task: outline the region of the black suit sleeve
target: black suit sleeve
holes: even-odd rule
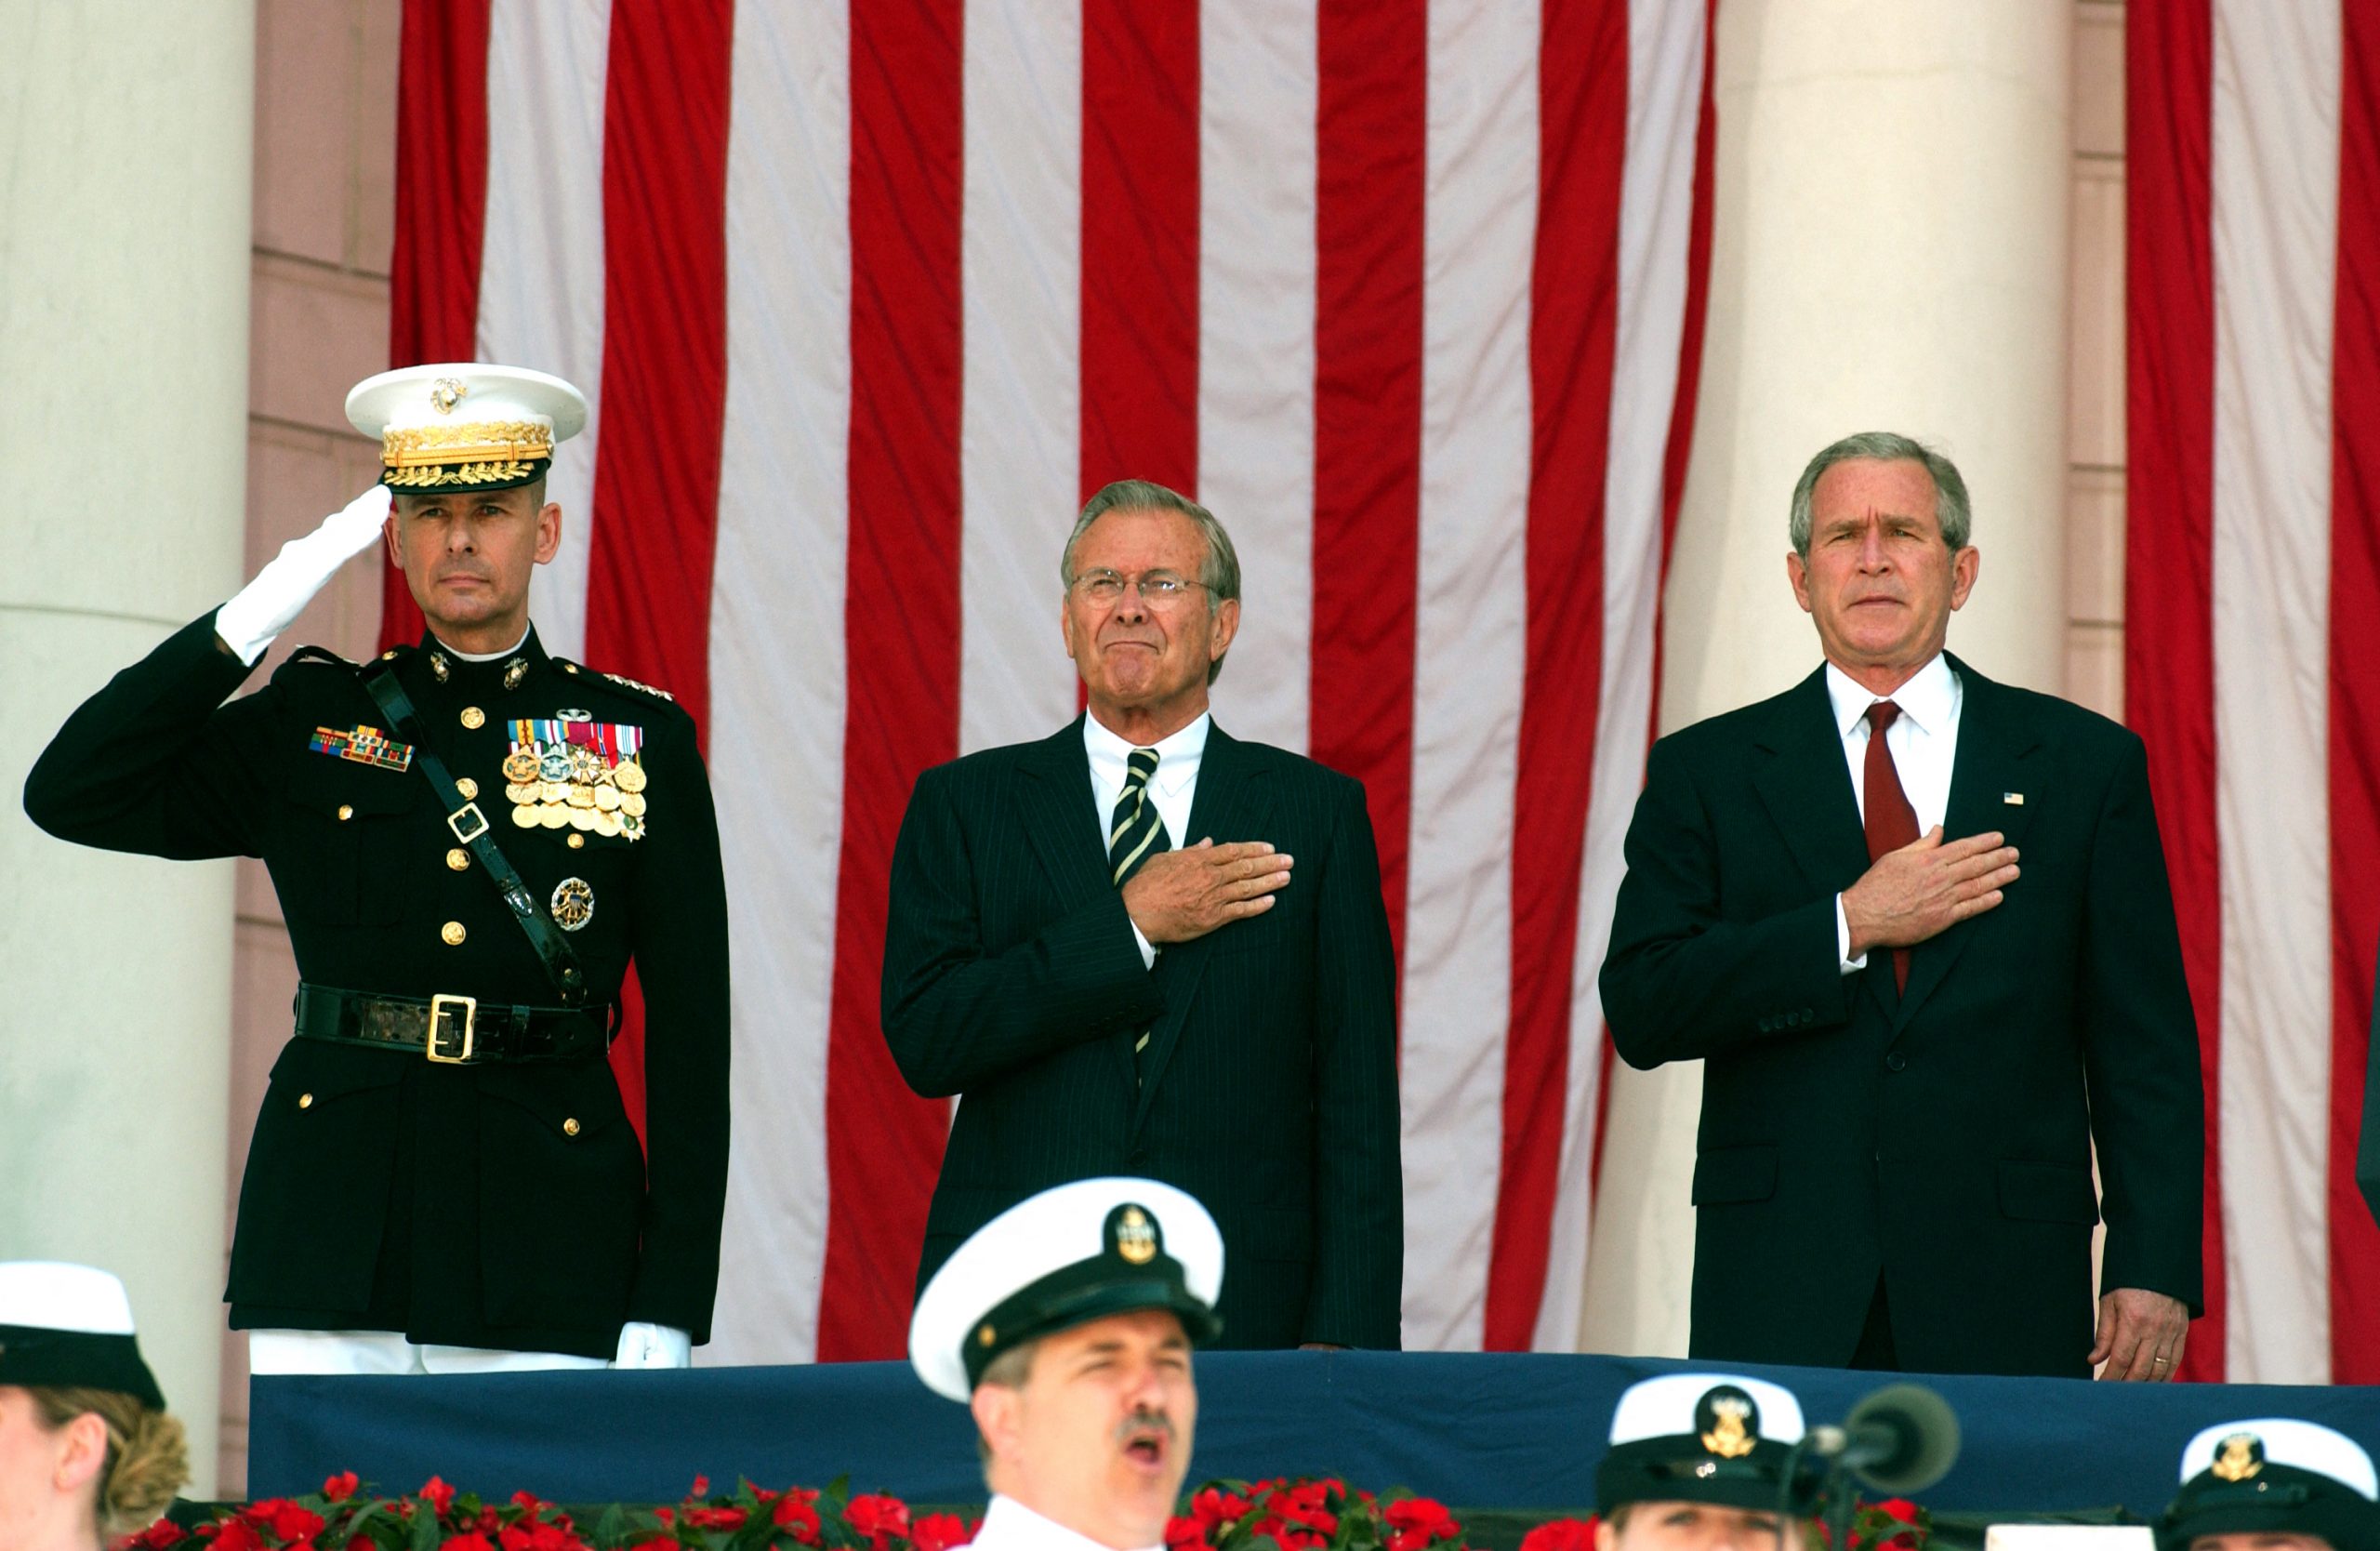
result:
[[[668,802],[668,824],[654,824],[638,858],[639,909],[631,949],[645,1012],[647,1187],[641,1218],[641,1249],[627,1318],[689,1330],[696,1345],[708,1341],[717,1281],[729,1152],[730,988],[727,910],[715,810],[691,720],[679,714],[662,723],[644,756],[654,791]]]
[[[2082,948],[2082,1033],[2107,1232],[2102,1261],[2101,1287],[2144,1289],[2169,1294],[2202,1313],[2202,1250],[2205,1117],[2199,1047],[2140,739],[2129,734],[2097,822],[2089,868]]]
[[[1833,896],[1826,894],[1750,921],[1723,919],[1718,834],[1687,761],[1671,739],[1656,744],[1625,841],[1626,871],[1616,902],[1610,946],[1598,979],[1605,1014],[1620,1055],[1637,1068],[1706,1056],[1758,1039],[1842,1024],[1848,1017],[1848,978],[1841,974]]]
[[[1400,1345],[1403,1226],[1394,962],[1374,837],[1360,784],[1347,782],[1335,812],[1329,850],[1320,862],[1314,1019],[1317,1228],[1312,1278],[1301,1333],[1302,1341],[1393,1350]]]
[[[998,869],[1035,865],[1020,836],[972,836],[961,816],[956,768],[945,765],[921,775],[905,815],[892,862],[880,1012],[888,1043],[906,1082],[923,1097],[945,1097],[969,1089],[1058,1049],[1156,1019],[1165,1011],[1162,996],[1143,961],[1120,894],[1108,890],[1021,941],[997,950],[985,942],[984,895],[1009,894]],[[991,840],[998,856],[978,856],[970,842]]]
[[[100,848],[182,860],[259,854],[261,840],[256,829],[261,795],[271,789],[265,763],[270,740],[258,735],[277,702],[272,689],[223,706],[251,669],[218,641],[211,609],[119,673],[73,712],[30,770],[22,795],[28,816],[59,839]]]

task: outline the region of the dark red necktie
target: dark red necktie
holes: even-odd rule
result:
[[[1870,728],[1863,772],[1863,807],[1866,842],[1871,863],[1880,860],[1886,853],[1911,844],[1920,838],[1916,816],[1900,783],[1885,740],[1885,731],[1899,714],[1899,708],[1890,699],[1872,703],[1865,712]],[[1897,990],[1906,991],[1911,953],[1906,948],[1892,948]]]

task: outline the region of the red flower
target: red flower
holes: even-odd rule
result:
[[[575,1551],[583,1545],[572,1531],[566,1518],[554,1522],[530,1518],[500,1530],[497,1539],[504,1551]]]
[[[322,1494],[328,1502],[338,1503],[346,1501],[354,1494],[360,1484],[358,1475],[350,1470],[331,1476],[323,1484]]]
[[[1206,1536],[1198,1520],[1188,1517],[1175,1517],[1168,1519],[1165,1543],[1168,1551],[1213,1551],[1213,1547]]]
[[[674,1527],[677,1517],[675,1509],[668,1506],[660,1506],[654,1509],[654,1516],[659,1522],[665,1526]]]
[[[1247,1498],[1210,1486],[1197,1492],[1192,1499],[1190,1518],[1180,1522],[1189,1525],[1194,1536],[1210,1544],[1250,1511],[1251,1505]]]
[[[797,1543],[812,1546],[823,1545],[821,1519],[813,1505],[817,1491],[800,1488],[790,1488],[774,1503],[771,1518],[775,1526]]]
[[[287,1499],[268,1499],[250,1504],[239,1516],[258,1531],[284,1544],[310,1539],[324,1528],[324,1522],[321,1516]]]
[[[496,1547],[481,1533],[476,1530],[446,1538],[442,1544],[442,1551],[497,1551]]]
[[[741,1528],[747,1521],[748,1510],[737,1505],[720,1506],[690,1506],[683,1515],[687,1523],[698,1529],[732,1531]]]
[[[689,1499],[707,1498],[709,1494],[709,1481],[707,1475],[698,1474],[694,1477],[689,1491]]]
[[[954,1514],[928,1514],[918,1518],[911,1524],[910,1538],[916,1551],[947,1551],[972,1542],[975,1528]]]
[[[1431,1499],[1415,1497],[1391,1502],[1383,1511],[1383,1517],[1393,1530],[1387,1540],[1387,1551],[1421,1551],[1435,1542],[1458,1540],[1461,1533],[1461,1527],[1443,1505]]]
[[[165,1551],[189,1537],[188,1532],[168,1519],[161,1518],[144,1530],[118,1543],[123,1551]]]
[[[456,1492],[455,1488],[434,1474],[418,1491],[416,1495],[430,1504],[442,1518],[449,1512]]]
[[[264,1542],[253,1524],[243,1517],[222,1521],[211,1538],[216,1551],[261,1551]]]
[[[1919,1510],[1914,1503],[1905,1498],[1895,1497],[1874,1505],[1878,1510],[1905,1524],[1915,1526],[1919,1521],[1918,1518]]]
[[[1572,1518],[1552,1520],[1533,1528],[1524,1538],[1518,1551],[1593,1551],[1596,1519],[1592,1517],[1583,1520]]]
[[[900,1499],[888,1495],[862,1495],[853,1497],[845,1506],[846,1518],[854,1532],[868,1539],[876,1551],[886,1551],[891,1539],[909,1533],[908,1509]]]

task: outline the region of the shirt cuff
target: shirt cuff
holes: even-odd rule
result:
[[[1153,969],[1157,950],[1138,926],[1136,922],[1130,922],[1145,969]]]
[[[1850,955],[1850,935],[1842,897],[1839,893],[1834,899],[1834,911],[1838,947],[1839,973],[1845,975],[1865,969],[1869,956],[1864,952],[1855,959]]]

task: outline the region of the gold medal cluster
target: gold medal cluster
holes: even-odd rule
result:
[[[502,766],[514,825],[522,829],[574,829],[615,838],[641,839],[645,829],[647,776],[641,762],[631,758],[611,765],[593,748],[563,743],[537,749],[517,749],[506,758]]]

